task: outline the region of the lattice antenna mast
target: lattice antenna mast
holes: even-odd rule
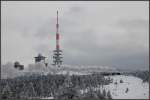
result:
[[[62,54],[62,50],[60,50],[59,41],[60,37],[59,33],[59,29],[58,16],[58,10],[57,12],[57,16],[56,29],[56,50],[54,50],[53,61],[53,65],[57,65],[59,68],[62,63],[62,61],[61,58],[62,60],[61,54],[62,56],[61,52]]]
[[[57,12],[57,18],[56,31],[56,50],[59,50],[59,30],[58,17],[58,10]]]

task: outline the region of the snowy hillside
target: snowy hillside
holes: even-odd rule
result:
[[[149,99],[149,83],[145,82],[147,83],[143,83],[142,80],[136,77],[132,76],[118,75],[114,75],[116,76],[109,76],[109,79],[110,78],[113,79],[112,83],[108,84],[110,85],[105,85],[102,87],[94,88],[92,88],[96,91],[100,89],[101,91],[105,89],[106,91],[110,91],[111,95],[113,99]],[[82,93],[87,93],[88,91],[88,89],[84,89],[86,90],[80,90],[81,93],[84,94]],[[48,99],[53,97],[47,97],[45,98],[41,98],[44,99]],[[108,78],[108,75],[107,77],[104,78]],[[122,80],[122,82],[119,81]]]
[[[37,76],[42,77],[46,77],[44,78],[45,80],[47,76],[46,75],[49,74],[50,76],[50,77],[54,77],[53,79],[57,80],[56,77],[55,79],[56,75],[59,80],[63,80],[64,77],[61,77],[61,75],[57,76],[56,74],[61,74],[65,75],[67,74],[71,76],[71,75],[75,75],[79,78],[80,76],[78,75],[86,75],[89,77],[81,78],[81,79],[87,82],[83,83],[85,82],[81,82],[80,84],[85,84],[88,82],[94,83],[95,82],[102,82],[103,79],[108,78],[112,79],[113,80],[112,83],[98,87],[93,88],[95,92],[95,90],[99,90],[99,88],[102,92],[104,89],[108,92],[109,90],[113,99],[149,99],[149,83],[147,82],[143,83],[142,76],[141,78],[136,77],[129,74],[128,76],[122,75],[104,76],[101,81],[100,80],[100,76],[99,78],[95,78],[99,75],[98,73],[100,72],[116,72],[118,71],[114,68],[106,66],[80,66],[64,65],[58,68],[59,67],[53,66],[47,66],[47,68],[44,64],[40,63],[35,64],[31,64],[28,66],[22,71],[20,71],[14,68],[13,65],[14,64],[9,63],[3,66],[2,67],[2,78],[13,78],[19,76],[24,75],[28,76],[32,79],[36,78],[36,74]],[[85,87],[85,88],[78,91],[81,91],[81,94],[85,93],[89,90]],[[97,76],[95,77],[93,75],[90,77],[87,75],[95,72],[99,72],[97,73]],[[143,74],[142,73],[140,74],[144,76],[143,77],[147,77]],[[34,78],[29,76],[34,75]],[[48,78],[50,81],[52,79],[50,78],[50,80],[48,76]],[[45,76],[39,76],[40,75],[45,75]],[[90,79],[91,81],[86,81]],[[47,83],[46,89],[48,85],[49,86]],[[92,87],[90,83],[89,87],[91,86]],[[95,80],[92,81],[92,78],[93,79]],[[52,85],[53,84],[49,85],[52,86]],[[79,82],[74,82],[77,83]],[[78,81],[77,79],[76,81]],[[121,81],[122,79],[122,83]],[[36,84],[38,84],[37,82]],[[34,84],[34,81],[33,82]]]
[[[109,77],[113,79],[113,83],[109,84],[111,85],[107,85],[103,88],[106,88],[107,91],[109,89],[111,92],[113,98],[116,99],[148,99],[149,97],[149,83],[143,83],[141,79],[140,79],[136,77],[130,76],[119,75],[121,76],[110,76],[112,77]],[[120,83],[120,80],[123,80],[123,83]],[[117,85],[113,84],[116,82],[117,82]]]
[[[107,91],[109,90],[111,93],[113,99],[149,99],[149,83],[147,82],[143,83],[141,79],[133,76],[117,75],[113,76],[108,76],[104,78],[106,78],[110,77],[112,80],[113,78],[113,82],[108,85],[104,85],[103,88],[101,88],[101,90],[105,89]],[[95,88],[95,90],[100,89],[100,88]],[[123,83],[120,83],[120,81],[121,79]]]

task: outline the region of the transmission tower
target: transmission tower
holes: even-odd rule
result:
[[[62,58],[64,58],[60,55],[62,55],[62,50],[60,50],[59,41],[60,38],[59,31],[58,16],[58,10],[57,12],[57,18],[56,31],[56,50],[52,51],[54,52],[53,59],[53,65],[60,67],[61,64],[62,66]]]

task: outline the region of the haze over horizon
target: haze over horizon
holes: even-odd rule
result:
[[[22,64],[27,65],[34,62],[34,57],[38,55],[38,53],[42,53],[44,56],[49,57],[48,61],[52,64],[52,52],[55,48],[56,21],[56,11],[59,10],[59,16],[60,48],[63,50],[64,64],[75,65],[88,65],[107,66],[119,68],[130,69],[149,69],[149,1],[111,1],[107,2],[103,1],[1,1],[1,61],[3,66],[9,62],[19,61]]]

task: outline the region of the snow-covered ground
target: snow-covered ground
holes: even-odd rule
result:
[[[39,98],[42,99],[54,100],[54,97],[47,97],[43,98]]]
[[[140,78],[132,76],[118,75],[114,75],[116,76],[108,76],[105,78],[111,77],[109,78],[113,79],[113,82],[108,85],[104,85],[103,88],[104,89],[107,91],[110,90],[111,94],[113,99],[149,99],[149,84],[148,82],[144,83],[142,81]],[[123,80],[123,83],[120,83],[120,80]],[[127,89],[128,87],[128,91],[127,93]],[[117,84],[114,83],[118,82],[117,83]]]
[[[55,74],[59,74],[66,75],[66,74],[71,76],[72,75],[87,75],[92,73],[85,73],[87,72],[82,73],[84,72],[71,71],[67,71],[63,70],[65,71],[59,71]]]
[[[105,85],[104,87],[106,90],[110,90],[113,98],[116,99],[149,99],[149,84],[148,82],[144,83],[143,83],[141,79],[133,76],[118,75],[114,76],[111,76],[109,77],[113,79],[113,83],[110,84],[109,85]],[[123,80],[123,83],[120,83],[120,80]],[[126,94],[126,90],[128,87],[128,91]],[[117,82],[117,85],[115,84],[114,83]]]
[[[113,99],[149,99],[149,84],[148,82],[144,83],[142,81],[140,78],[132,76],[119,75],[116,75],[112,76],[106,76],[105,78],[111,77],[109,78],[113,79],[113,82],[108,85],[104,85],[103,87],[95,88],[93,89],[97,90],[100,89],[102,91],[104,88],[107,92],[109,90],[111,93]],[[88,89],[84,89],[86,90],[81,90],[81,93],[84,93],[88,91]],[[53,97],[49,97],[49,98],[41,98],[44,99],[50,99],[50,98],[53,99]],[[124,82],[120,83],[120,81],[121,80]],[[128,87],[128,91],[127,93],[127,89]],[[118,84],[115,84],[116,83]]]

